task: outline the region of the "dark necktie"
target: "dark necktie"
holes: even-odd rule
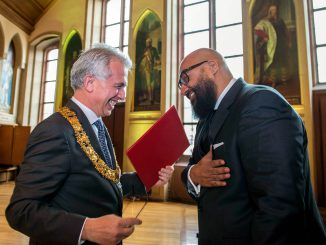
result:
[[[104,155],[105,161],[111,169],[115,169],[113,162],[112,164],[112,159],[109,152],[108,147],[108,146],[106,143],[105,130],[103,125],[101,121],[99,120],[98,120],[93,123],[97,128],[98,130],[98,138],[103,155]]]
[[[209,132],[211,121],[215,111],[214,111],[208,115],[205,119],[202,119],[202,124],[200,132],[198,139],[198,147],[200,158],[201,158],[205,155],[206,155],[210,148],[210,146],[212,143],[209,138]]]

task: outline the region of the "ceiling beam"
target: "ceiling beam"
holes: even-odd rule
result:
[[[5,3],[2,1],[0,1],[0,14],[1,14],[16,25],[29,35],[34,29],[34,23],[29,20],[26,20],[26,19],[22,17],[23,16],[10,7]]]

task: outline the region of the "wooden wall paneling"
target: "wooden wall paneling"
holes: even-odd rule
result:
[[[30,133],[30,126],[24,126],[4,125],[0,125],[0,164],[13,165],[20,165],[23,159],[25,149]]]
[[[115,151],[117,160],[121,169],[123,169],[123,153],[124,135],[125,105],[125,103],[118,103],[117,105],[116,103],[114,110],[113,110],[111,115],[102,119],[104,123],[108,129]]]
[[[316,173],[317,183],[317,202],[318,206],[323,208],[323,212],[326,207],[326,91],[313,91],[313,102],[314,124],[315,153]],[[324,212],[324,220],[326,217]]]
[[[119,164],[122,169],[123,165],[123,157],[124,135],[124,131],[125,107],[125,103],[119,103],[117,107],[116,105],[116,111],[114,121],[114,133],[115,145],[114,145],[117,156],[117,159]]]
[[[11,125],[0,125],[0,164],[10,164],[11,162],[12,155],[13,137],[13,126]]]
[[[322,179],[323,195],[323,206],[326,207],[326,91],[325,93],[321,95],[319,99],[320,115],[320,139],[321,139],[319,148],[321,152],[320,151],[320,156],[321,160],[319,164],[320,166],[320,170],[322,175]]]
[[[186,188],[183,183],[181,179],[181,175],[183,170],[184,170],[188,163],[176,163],[174,166],[174,171],[169,184],[169,200],[176,201],[184,203],[195,203],[195,202],[190,196],[187,192]]]
[[[314,135],[315,147],[314,152],[315,156],[316,172],[316,178],[317,185],[316,196],[318,205],[323,205],[324,187],[323,183],[322,185],[323,179],[322,177],[323,175],[321,170],[322,166],[320,163],[321,161],[321,156],[320,158],[321,152],[321,143],[320,145],[321,140],[321,136],[320,115],[320,108],[318,99],[318,95],[315,91],[313,94],[313,104],[314,124]]]
[[[13,139],[12,158],[11,163],[14,165],[19,165],[22,163],[26,146],[27,144],[31,129],[30,126],[15,126],[13,132]]]
[[[110,116],[106,117],[103,118],[103,121],[107,128],[111,138],[113,141],[114,135],[114,126],[115,110],[117,109],[114,109],[111,114]]]

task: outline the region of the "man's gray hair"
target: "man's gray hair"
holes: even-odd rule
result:
[[[126,69],[131,70],[132,66],[132,63],[128,55],[125,54],[118,49],[105,44],[96,44],[91,48],[81,53],[81,54],[72,67],[70,76],[71,82],[71,86],[74,91],[79,88],[83,86],[83,82],[86,75],[93,76],[99,79],[107,79],[111,75],[111,71],[108,66],[110,62],[114,59],[118,60],[123,63]]]

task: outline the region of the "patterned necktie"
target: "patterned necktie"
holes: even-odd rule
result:
[[[106,143],[105,130],[103,125],[101,121],[99,120],[98,120],[93,123],[97,128],[98,130],[98,138],[103,155],[104,155],[105,161],[111,169],[115,169],[114,165],[112,162],[112,160],[109,152],[108,147]]]

